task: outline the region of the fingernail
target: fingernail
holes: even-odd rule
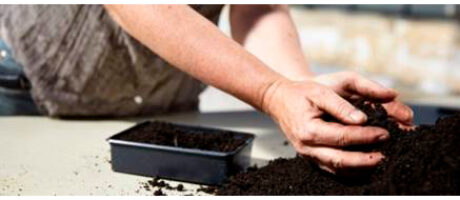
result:
[[[378,141],[385,141],[389,138],[389,134],[388,134],[384,133],[386,134],[381,135],[378,137]]]
[[[398,92],[396,90],[389,88],[386,89],[391,93],[393,94],[391,95],[397,96],[398,94]]]
[[[375,158],[377,160],[381,160],[385,158],[385,156],[384,155],[379,153],[375,153],[375,154],[369,156],[369,159],[374,159]]]
[[[362,122],[366,120],[366,115],[360,111],[358,110],[353,111],[350,115],[350,117],[353,121],[358,122]]]
[[[408,108],[408,112],[410,112],[408,114],[410,119],[412,119],[414,115],[414,113],[412,109]]]

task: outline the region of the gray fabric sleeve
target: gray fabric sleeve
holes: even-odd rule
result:
[[[110,17],[101,5],[1,5],[0,12],[1,36],[5,38],[13,50],[15,59],[24,66],[24,70],[32,85],[32,93],[34,100],[43,113],[53,116],[129,116],[155,114],[174,110],[197,109],[198,97],[204,86],[198,81],[171,66],[122,30]],[[205,16],[217,21],[221,8],[195,7],[196,9],[205,11]]]

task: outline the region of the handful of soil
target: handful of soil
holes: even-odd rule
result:
[[[351,178],[341,178],[327,173],[318,168],[314,163],[301,157],[287,159],[281,158],[274,160],[264,167],[235,175],[224,185],[217,190],[217,195],[364,195],[456,195],[460,194],[460,114],[439,119],[434,126],[421,125],[412,131],[404,131],[398,128],[397,123],[387,115],[387,111],[379,104],[375,104],[364,100],[352,103],[367,114],[368,120],[364,125],[381,127],[388,130],[390,134],[390,139],[384,143],[362,146],[352,146],[347,148],[348,150],[365,151],[380,151],[386,156],[385,160],[372,171],[369,175]],[[329,116],[325,116],[325,119],[335,120]]]
[[[132,131],[128,134],[119,136],[121,140],[160,145],[170,146],[194,149],[206,150],[222,152],[232,152],[245,143],[247,138],[239,137],[235,137],[235,133],[227,131],[217,130],[210,130],[204,131],[200,129],[193,129],[181,126],[177,126],[167,122],[155,121]]]

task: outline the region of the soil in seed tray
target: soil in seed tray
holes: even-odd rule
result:
[[[355,105],[367,114],[368,120],[365,125],[382,127],[388,130],[391,138],[385,142],[372,145],[347,147],[352,151],[380,151],[386,156],[382,163],[367,173],[347,178],[333,175],[321,170],[312,162],[300,156],[288,159],[282,158],[271,161],[267,166],[238,174],[230,178],[228,182],[218,189],[216,194],[221,195],[359,195],[363,194],[370,195],[460,195],[460,114],[439,119],[434,126],[422,125],[411,131],[402,131],[393,119],[388,116],[384,108],[379,104],[374,104],[367,101],[356,101]],[[334,121],[331,116],[323,116],[327,120]]]
[[[123,140],[144,143],[179,147],[214,151],[225,152],[230,152],[236,150],[239,146],[243,145],[248,138],[240,137],[235,137],[235,133],[226,131],[217,130],[205,131],[194,129],[192,130],[184,127],[176,126],[170,123],[164,122],[156,121],[140,127],[127,134],[121,135],[119,139]]]

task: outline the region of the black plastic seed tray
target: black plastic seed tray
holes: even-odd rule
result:
[[[112,169],[117,172],[133,174],[151,177],[157,177],[195,183],[211,185],[220,185],[231,175],[237,172],[245,170],[249,166],[252,143],[255,136],[251,134],[224,130],[226,131],[234,133],[234,138],[242,138],[246,141],[232,152],[221,152],[186,148],[135,142],[120,140],[120,136],[130,133],[143,126],[154,125],[158,122],[148,121],[136,125],[109,138],[108,141],[111,147],[111,157]],[[172,124],[175,127],[192,131],[200,131],[211,134],[219,134],[215,132],[225,131],[218,129]]]

